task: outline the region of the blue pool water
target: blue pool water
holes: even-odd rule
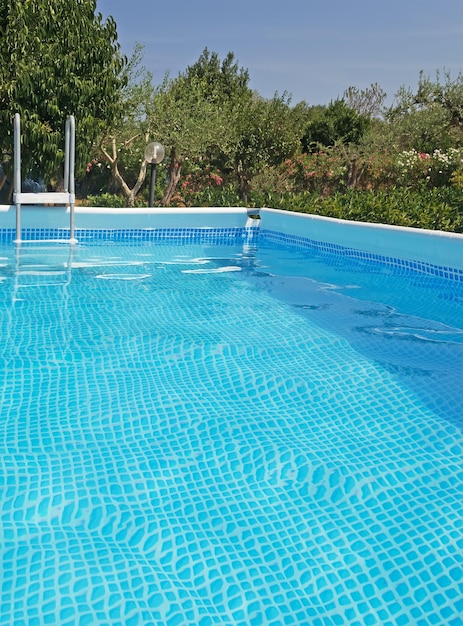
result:
[[[114,242],[74,246],[44,244],[0,247],[1,380],[0,447],[2,582],[0,625],[253,626],[463,624],[463,283],[379,264],[262,242],[256,248],[239,244],[120,244]]]

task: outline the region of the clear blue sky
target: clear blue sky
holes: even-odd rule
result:
[[[455,78],[463,68],[463,0],[297,0],[180,0],[176,2],[148,0],[98,0],[98,10],[105,17],[112,15],[117,23],[119,39],[123,52],[129,56],[137,42],[144,46],[144,66],[154,74],[154,82],[161,82],[167,70],[172,78],[196,61],[205,47],[223,57],[231,50],[240,65],[250,71],[250,86],[266,98],[285,91],[291,93],[293,105],[304,99],[309,105],[326,104],[342,95],[349,86],[364,88],[377,82],[388,93],[388,104],[401,85],[415,89],[421,69],[433,79],[437,70],[448,70]]]

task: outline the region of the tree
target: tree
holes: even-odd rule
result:
[[[454,81],[447,72],[442,82],[438,71],[436,81],[432,81],[421,72],[416,92],[402,86],[396,94],[394,103],[388,110],[385,117],[389,123],[394,134],[394,141],[403,149],[413,149],[430,154],[436,149],[447,149],[451,147],[459,147],[463,145],[463,77],[461,73]]]
[[[236,140],[230,145],[231,151],[230,158],[237,181],[239,194],[242,200],[247,201],[253,177],[265,168],[278,165],[285,159],[293,155],[299,148],[303,122],[306,116],[304,103],[291,108],[289,98],[285,93],[281,96],[276,95],[268,100],[254,94],[253,98],[243,107],[236,122]]]
[[[204,98],[208,100],[213,101],[221,105],[225,103],[236,102],[248,97],[251,93],[248,86],[249,80],[249,75],[248,70],[239,67],[232,52],[228,53],[222,63],[217,53],[210,52],[206,47],[197,61],[186,69],[185,76],[188,81],[199,81],[202,85]]]
[[[162,200],[163,204],[168,205],[174,195],[181,176],[184,165],[190,161],[198,162],[204,159],[218,159],[221,155],[230,153],[230,146],[235,139],[234,129],[240,108],[253,94],[246,85],[249,79],[247,70],[239,69],[232,52],[221,62],[216,53],[210,53],[206,48],[196,63],[174,79],[166,78],[158,88],[152,104],[153,133],[154,139],[164,144],[168,155],[169,181]]]
[[[436,73],[436,80],[433,82],[421,72],[419,80],[417,92],[414,98],[415,104],[422,108],[428,108],[436,106],[440,107],[447,115],[448,122],[450,126],[463,132],[463,74],[459,73],[456,79],[453,80],[449,72],[445,72],[443,81],[441,81],[441,75],[438,70]]]
[[[387,94],[378,83],[374,83],[367,88],[362,90],[353,86],[349,87],[344,93],[343,99],[348,107],[354,110],[360,115],[372,118],[380,116],[383,112],[384,102]]]
[[[315,116],[308,124],[304,135],[302,139],[302,147],[305,152],[317,151],[321,147],[333,147],[336,143],[351,144],[357,144],[370,126],[370,119],[366,116],[358,113],[347,105],[344,100],[338,99],[331,103],[326,107],[318,107]]]
[[[100,137],[97,148],[97,153],[103,154],[110,168],[113,181],[122,192],[129,207],[134,206],[136,197],[146,179],[147,163],[144,157],[144,150],[150,138],[153,121],[152,116],[152,103],[155,93],[152,74],[141,65],[143,50],[141,45],[137,44],[131,57],[123,71],[121,78],[122,87],[120,97],[121,115],[112,120]]]
[[[165,206],[169,205],[179,183],[184,165],[188,161],[199,161],[209,153],[219,151],[228,140],[230,133],[230,127],[226,125],[224,113],[218,105],[204,97],[202,82],[195,79],[188,79],[184,76],[180,76],[173,80],[167,79],[159,88],[153,103],[153,137],[165,146],[168,162],[168,183],[162,201]]]
[[[15,113],[20,113],[22,120],[23,141],[22,154],[25,169],[36,169],[49,180],[54,178],[63,159],[64,127],[67,116],[73,114],[76,119],[77,166],[83,167],[93,141],[106,123],[120,115],[119,99],[121,84],[121,74],[125,61],[119,50],[115,21],[111,18],[103,23],[101,14],[96,14],[96,0],[28,0],[22,3],[15,0],[2,0],[0,11],[0,142],[0,160],[8,158],[12,150],[12,120]]]

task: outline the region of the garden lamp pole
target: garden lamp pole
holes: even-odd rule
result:
[[[156,175],[156,165],[162,162],[164,158],[165,154],[165,149],[160,143],[156,142],[152,142],[146,146],[144,156],[146,161],[151,164],[150,182],[149,197],[148,206],[153,208],[154,202],[154,194]]]
[[[155,162],[151,162],[150,184],[148,206],[153,208],[154,200],[155,179],[156,177],[156,164]]]

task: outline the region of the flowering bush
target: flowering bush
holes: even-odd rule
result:
[[[292,158],[285,161],[283,168],[288,177],[293,181],[295,191],[314,191],[324,195],[328,195],[343,186],[346,182],[347,166],[344,159],[337,153],[333,151],[321,151],[311,154],[300,154]]]
[[[110,166],[103,155],[94,158],[87,163],[85,176],[81,179],[80,192],[83,196],[90,194],[104,193],[110,191],[112,191]]]
[[[187,203],[206,189],[210,187],[220,187],[223,185],[224,181],[220,171],[216,168],[212,168],[211,166],[207,166],[201,169],[197,169],[191,173],[189,173],[185,176],[181,185],[182,194]]]
[[[397,176],[396,156],[393,152],[379,151],[375,151],[370,154],[364,155],[358,159],[357,166],[359,173],[358,179],[356,184],[351,186],[361,190],[381,189],[385,189],[395,185]]]
[[[453,173],[457,170],[463,168],[463,149],[457,148],[450,148],[445,152],[437,149],[430,153],[419,152],[413,149],[401,152],[397,158],[398,178],[398,182],[406,185],[413,186],[424,183],[430,186],[443,186],[449,184]]]
[[[105,163],[105,157],[103,156],[99,156],[101,157],[95,158],[90,162],[88,162],[86,168],[86,172],[87,174],[91,172],[95,168],[101,168],[105,165],[107,169],[109,169],[109,165]]]

